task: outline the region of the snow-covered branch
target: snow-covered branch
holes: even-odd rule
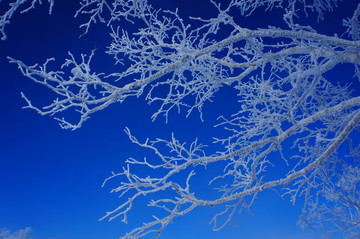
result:
[[[59,119],[63,128],[74,130],[82,126],[92,113],[103,109],[115,102],[122,102],[129,96],[138,96],[148,91],[146,99],[151,103],[157,101],[162,103],[160,109],[153,115],[153,119],[163,113],[167,120],[170,109],[188,107],[188,115],[196,108],[201,112],[204,103],[210,100],[223,84],[237,83],[240,91],[254,87],[250,81],[241,82],[244,78],[249,77],[265,90],[267,86],[261,84],[298,84],[296,81],[312,84],[312,78],[331,70],[337,64],[346,62],[356,65],[360,63],[360,56],[353,49],[360,49],[360,42],[355,42],[303,31],[296,32],[274,29],[264,29],[258,30],[242,29],[242,31],[225,39],[200,49],[180,44],[171,45],[163,42],[153,46],[141,45],[143,41],[148,43],[151,39],[139,39],[137,43],[129,39],[126,33],[120,38],[117,34],[113,34],[115,40],[108,52],[118,59],[119,55],[128,56],[128,60],[134,63],[124,72],[108,74],[91,72],[91,60],[93,53],[86,60],[86,55],[82,55],[81,62],[77,62],[74,56],[70,53],[62,68],[69,71],[48,71],[50,59],[42,66],[27,66],[21,61],[9,58],[10,62],[16,63],[24,75],[36,82],[47,86],[61,97],[42,109],[34,107],[28,99],[24,96],[28,103],[28,107],[34,109],[43,115],[49,114],[54,115],[70,108],[80,113],[80,120],[74,124],[63,119]],[[288,39],[289,43],[282,45],[277,42],[271,45],[261,43],[262,39],[268,38],[277,39]],[[156,95],[157,89],[161,86],[168,86],[168,94],[164,97]],[[216,57],[217,52],[227,51],[227,57]],[[132,82],[122,86],[122,79],[133,78]],[[268,75],[268,79],[260,78],[255,75],[260,72]],[[279,73],[286,75],[282,81],[276,82]],[[193,99],[193,105],[186,104],[187,99]],[[264,71],[265,67],[270,67],[270,74]],[[242,58],[238,62],[233,58]],[[189,83],[189,74],[192,79]],[[300,90],[294,87],[294,91]],[[239,48],[242,44],[244,48]]]
[[[296,137],[303,141],[309,140],[309,135],[302,139],[298,136],[303,134],[303,129],[321,121],[326,121],[328,116],[346,112],[348,108],[360,107],[360,98],[358,97],[326,109],[298,122],[280,135],[252,142],[249,146],[240,148],[236,151],[210,156],[200,156],[206,153],[194,142],[187,151],[184,145],[174,138],[170,141],[161,140],[140,142],[127,130],[128,135],[132,141],[142,147],[152,150],[159,160],[152,158],[153,163],[146,159],[142,160],[130,159],[128,167],[123,169],[122,173],[115,174],[111,177],[125,177],[122,185],[112,191],[121,193],[121,197],[127,198],[127,194],[134,195],[113,211],[108,212],[103,219],[109,216],[110,220],[119,216],[123,216],[123,220],[127,221],[127,215],[135,200],[145,196],[151,199],[151,195],[166,191],[167,198],[156,201],[149,201],[149,206],[160,208],[166,211],[169,215],[161,219],[154,217],[154,221],[145,224],[123,238],[131,238],[139,232],[143,233],[146,229],[146,234],[152,232],[156,226],[176,217],[181,216],[200,206],[210,206],[225,205],[224,212],[215,216],[213,220],[215,229],[221,229],[224,225],[216,226],[220,216],[226,216],[225,225],[234,213],[229,208],[249,207],[252,203],[254,195],[269,188],[276,188],[280,186],[293,185],[284,195],[291,194],[298,194],[308,189],[306,183],[309,179],[317,176],[317,172],[325,170],[330,163],[326,161],[335,153],[337,149],[347,138],[360,121],[360,111],[358,110],[344,118],[345,125],[339,129],[335,136],[326,140],[326,145],[322,146],[323,150],[319,155],[313,154],[308,158],[301,158],[301,154],[291,154],[295,159],[289,159],[288,164],[293,166],[293,170],[289,170],[283,177],[275,180],[266,181],[267,168],[271,166],[277,159],[270,159],[275,144],[277,148],[287,144],[288,139]],[[198,167],[213,167],[217,168],[219,175],[213,175],[213,179],[209,178],[209,186],[220,180],[224,186],[226,182],[231,184],[218,190],[219,196],[214,200],[206,200],[196,197],[196,193],[191,191],[191,181]],[[135,174],[130,171],[130,165],[139,166],[143,172],[153,172],[154,177],[148,174],[144,177]],[[169,149],[169,153],[162,153],[159,149],[164,148],[157,144],[164,144]],[[318,151],[320,146],[315,144],[310,150]],[[183,182],[175,181],[179,175],[183,175]],[[178,209],[186,207],[183,212],[178,213]],[[250,196],[250,202],[244,199]],[[318,136],[313,134],[312,138]]]
[[[0,32],[2,36],[1,40],[6,40],[7,36],[5,32],[5,26],[9,24],[11,19],[16,12],[23,13],[27,12],[30,10],[35,8],[36,4],[42,4],[42,0],[16,0],[12,2],[5,0],[5,2],[9,2],[9,8],[4,11],[6,12],[0,12]],[[50,5],[49,10],[49,14],[51,14],[54,4],[54,0],[48,0],[48,1]]]
[[[26,228],[13,232],[12,232],[6,228],[0,228],[0,239],[31,239],[30,235],[31,229],[30,227],[26,227]]]
[[[279,190],[294,203],[301,197],[305,198],[303,221],[313,221],[311,205],[320,205],[319,199],[331,201],[324,193],[342,199],[332,208],[324,208],[321,218],[333,218],[324,221],[338,222],[346,219],[340,218],[338,209],[351,204],[358,210],[358,195],[352,191],[358,189],[344,184],[344,180],[357,180],[357,168],[337,154],[342,145],[350,156],[356,154],[359,142],[352,139],[357,137],[360,118],[360,98],[357,92],[352,91],[352,84],[359,79],[360,52],[359,29],[360,4],[352,16],[344,21],[344,32],[348,33],[350,39],[320,34],[313,27],[296,25],[296,15],[300,11],[317,13],[320,20],[324,17],[324,13],[337,5],[337,1],[319,0],[309,3],[298,0],[232,0],[226,6],[210,0],[218,14],[208,19],[193,17],[185,20],[178,9],[174,11],[155,9],[146,0],[83,0],[77,14],[87,14],[90,20],[82,25],[87,33],[91,25],[99,21],[110,25],[112,42],[106,53],[114,58],[116,64],[112,73],[96,72],[91,64],[96,52],[78,57],[70,53],[59,71],[53,65],[54,58],[50,58],[43,64],[30,66],[21,61],[9,57],[10,63],[15,63],[24,75],[37,83],[48,87],[57,97],[45,107],[37,107],[22,93],[28,108],[33,109],[42,115],[54,115],[64,129],[79,129],[91,115],[117,102],[126,102],[128,97],[143,96],[148,103],[159,102],[159,107],[151,119],[164,115],[166,122],[173,109],[179,110],[186,109],[186,116],[196,110],[200,112],[200,117],[206,117],[202,110],[205,104],[216,99],[215,93],[230,85],[236,90],[239,103],[233,115],[227,117],[219,115],[220,122],[215,126],[224,128],[224,134],[213,136],[221,150],[206,153],[205,146],[196,140],[189,144],[180,142],[173,134],[170,140],[159,139],[140,141],[129,130],[125,130],[131,141],[152,153],[142,159],[130,158],[121,172],[112,174],[105,182],[115,177],[122,177],[122,183],[111,191],[120,194],[122,202],[120,206],[106,214],[102,219],[120,218],[127,224],[129,214],[140,199],[148,200],[148,206],[155,208],[153,218],[122,238],[139,238],[153,232],[156,239],[176,217],[185,215],[200,206],[223,207],[223,211],[215,215],[212,221],[215,230],[223,228],[231,219],[238,209],[250,207],[260,192],[269,189]],[[272,27],[255,29],[245,28],[237,20],[233,10],[240,11],[245,17],[261,6],[265,6],[268,11],[277,6],[285,10],[282,18],[287,25],[287,29]],[[352,65],[356,79],[328,79],[329,74],[340,64]],[[359,214],[348,210],[352,230],[341,228],[344,232],[352,233],[358,226]],[[127,31],[118,23],[125,20],[141,24],[138,30]],[[80,118],[73,122],[59,116],[68,111],[75,112]],[[199,188],[193,183],[199,176],[208,178],[207,184]],[[201,168],[215,167],[216,174],[201,175]],[[213,193],[207,198],[199,193],[205,188]],[[332,170],[341,164],[344,171]],[[350,141],[352,147],[344,147]],[[197,24],[187,24],[190,20]]]

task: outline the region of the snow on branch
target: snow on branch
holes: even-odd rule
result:
[[[16,0],[12,2],[6,0],[4,1],[10,2],[9,7],[4,13],[0,11],[0,32],[2,36],[1,40],[6,40],[7,36],[5,32],[5,26],[10,23],[10,21],[13,16],[16,12],[24,13],[29,11],[32,9],[34,9],[37,3],[42,4],[42,0]],[[49,10],[49,14],[51,14],[54,4],[54,0],[48,0],[48,1],[50,5]],[[28,6],[26,5],[28,2]]]
[[[330,174],[324,171],[318,174],[324,184],[320,193],[309,201],[307,207],[303,208],[303,213],[299,221],[299,225],[302,227],[323,227],[328,228],[328,233],[345,231],[349,236],[349,238],[359,238],[360,236],[359,224],[360,202],[360,177],[359,158],[354,161],[354,165],[347,165],[340,162],[338,166],[333,168]]]
[[[122,202],[120,206],[106,214],[102,219],[120,218],[127,224],[129,215],[140,199],[145,199],[155,212],[150,221],[134,229],[122,238],[139,238],[154,232],[156,239],[176,217],[185,215],[200,206],[217,206],[224,209],[211,220],[216,231],[222,228],[231,220],[237,210],[250,207],[260,192],[269,189],[279,190],[294,203],[301,197],[305,198],[303,221],[313,223],[314,219],[324,217],[312,216],[312,205],[319,200],[331,200],[324,193],[331,192],[331,196],[343,198],[344,205],[354,206],[341,219],[337,211],[344,206],[335,205],[332,209],[324,208],[322,216],[333,216],[334,220],[327,221],[336,223],[345,219],[350,224],[359,219],[357,203],[358,194],[350,195],[355,189],[349,188],[342,182],[350,177],[357,182],[357,168],[339,155],[339,147],[346,147],[348,155],[355,155],[358,149],[357,137],[360,118],[360,97],[351,90],[355,79],[327,79],[334,68],[342,64],[353,65],[355,74],[359,75],[360,55],[360,42],[358,38],[360,4],[352,16],[343,23],[351,39],[317,33],[314,27],[296,25],[296,11],[315,11],[321,20],[323,13],[338,5],[336,0],[316,0],[309,4],[299,0],[232,0],[226,5],[210,1],[219,13],[209,19],[194,17],[185,20],[179,11],[155,9],[145,0],[84,0],[77,14],[88,14],[91,18],[83,26],[86,32],[96,20],[110,25],[112,42],[106,53],[114,58],[114,71],[109,73],[95,72],[91,60],[97,55],[93,52],[88,56],[84,54],[78,57],[70,53],[59,71],[54,69],[52,57],[42,65],[29,66],[21,61],[9,57],[10,63],[15,63],[24,75],[39,84],[46,86],[57,96],[51,103],[43,107],[37,107],[22,93],[28,107],[43,115],[55,116],[62,128],[74,130],[80,128],[91,115],[117,102],[124,103],[128,97],[143,96],[148,103],[156,103],[159,107],[151,119],[163,116],[169,121],[170,112],[185,110],[187,116],[195,111],[200,112],[200,117],[206,117],[202,110],[205,104],[216,99],[215,93],[221,91],[225,85],[233,87],[237,92],[239,104],[232,115],[227,117],[219,115],[218,127],[223,127],[224,135],[214,135],[214,140],[222,149],[215,153],[206,152],[205,147],[196,140],[189,144],[180,142],[173,134],[170,140],[159,139],[140,141],[129,130],[125,130],[131,141],[151,153],[142,159],[130,158],[121,172],[112,174],[105,182],[116,177],[123,178],[122,183],[111,191],[120,194]],[[262,6],[270,10],[274,7],[284,8],[283,19],[287,25],[287,29],[272,27],[257,29],[244,28],[236,19],[233,9],[239,10],[245,15]],[[123,29],[119,23],[124,20],[142,23],[137,31]],[[198,189],[193,182],[200,176],[208,177],[208,184]],[[60,116],[69,111],[80,116],[76,122]],[[201,175],[202,168],[214,167],[217,172],[212,175]],[[211,198],[203,197],[201,192],[204,188],[213,192]],[[332,170],[341,164],[344,172]],[[340,196],[333,191],[338,187],[342,188]],[[349,233],[343,226],[342,231]]]
[[[201,146],[197,146],[197,142],[192,143],[189,149],[185,149],[185,144],[181,143],[173,137],[172,141],[160,140],[140,142],[132,135],[128,129],[126,131],[132,141],[142,147],[152,150],[159,160],[152,158],[153,163],[146,159],[141,160],[133,159],[128,160],[128,167],[123,169],[122,173],[113,174],[108,180],[117,177],[124,177],[123,183],[112,191],[120,194],[122,198],[128,198],[122,205],[105,215],[102,219],[108,218],[111,220],[119,216],[123,216],[123,221],[127,223],[127,215],[135,202],[141,197],[151,198],[151,195],[167,190],[167,198],[155,201],[149,201],[148,206],[162,209],[169,214],[162,219],[154,216],[154,220],[132,231],[122,238],[138,238],[154,231],[157,225],[164,226],[171,222],[174,218],[185,214],[200,206],[208,206],[225,205],[224,211],[216,215],[213,220],[215,230],[222,229],[238,208],[250,206],[256,194],[269,188],[275,188],[280,186],[293,185],[295,186],[283,195],[289,194],[293,195],[306,190],[307,181],[314,177],[317,171],[322,169],[326,165],[326,161],[346,139],[353,129],[357,127],[360,121],[360,109],[344,118],[345,123],[334,138],[328,138],[325,145],[316,145],[310,148],[316,152],[320,147],[324,149],[320,155],[313,154],[311,158],[302,158],[295,163],[289,162],[295,167],[285,176],[276,180],[266,181],[266,172],[265,168],[271,166],[273,160],[267,159],[274,149],[273,145],[285,145],[288,139],[295,136],[302,141],[306,141],[317,136],[313,135],[301,138],[302,129],[319,121],[324,121],[329,115],[343,112],[354,106],[360,107],[360,98],[358,97],[315,114],[296,123],[280,135],[253,142],[246,147],[239,148],[238,150],[225,152],[219,155],[206,156]],[[227,187],[219,189],[219,198],[214,200],[206,200],[196,197],[196,193],[191,191],[192,179],[198,167],[208,167],[219,162],[228,162],[218,169],[219,175],[209,180],[209,185],[214,184],[214,181],[220,181],[233,182]],[[154,177],[150,175],[143,177],[129,170],[137,165],[144,168],[142,172],[153,172]],[[219,216],[228,216],[224,223],[218,226]],[[163,148],[157,144],[163,144],[169,149],[169,153],[164,153],[159,150]],[[176,175],[183,175],[183,182],[176,181]],[[234,208],[229,213],[228,208]],[[250,196],[250,201],[245,199]],[[164,229],[160,228],[159,233]],[[302,185],[297,187],[295,185]]]
[[[262,70],[267,66],[271,67],[268,81],[274,80],[279,73],[286,74],[283,84],[290,82],[301,81],[300,78],[309,79],[330,70],[338,63],[348,62],[356,65],[360,63],[360,56],[353,52],[352,48],[360,49],[360,42],[354,42],[325,36],[310,32],[295,32],[273,29],[264,29],[256,30],[242,29],[242,31],[223,40],[200,49],[180,43],[169,44],[160,39],[158,44],[150,46],[150,39],[144,39],[141,34],[139,41],[130,40],[126,33],[121,38],[115,33],[113,43],[108,53],[114,55],[120,62],[119,55],[128,56],[128,60],[134,63],[128,67],[126,71],[107,75],[103,73],[92,73],[90,63],[94,53],[86,60],[86,55],[82,55],[80,64],[70,52],[69,57],[61,68],[70,68],[67,73],[63,71],[48,71],[50,59],[42,66],[27,66],[22,62],[9,57],[10,62],[16,63],[24,75],[36,82],[45,85],[58,94],[60,98],[55,99],[53,103],[41,109],[34,107],[28,99],[23,95],[28,103],[28,107],[34,109],[43,115],[48,114],[52,115],[60,113],[66,109],[73,108],[81,115],[80,120],[74,124],[63,119],[59,119],[63,128],[73,130],[79,128],[89,117],[93,113],[103,109],[115,102],[123,102],[128,96],[139,96],[143,94],[145,88],[149,88],[146,98],[150,103],[160,101],[161,105],[160,109],[154,114],[153,119],[162,114],[167,118],[171,109],[175,107],[188,107],[188,115],[195,109],[201,110],[205,102],[210,100],[223,84],[229,85],[235,82],[240,82],[239,91],[246,89],[241,80]],[[289,43],[282,45],[278,43],[271,45],[262,46],[261,39],[266,37],[289,39]],[[161,86],[168,86],[168,94],[164,97],[158,96],[155,92]],[[215,57],[218,51],[228,51],[227,56],[221,58]],[[125,85],[121,86],[122,79],[131,77],[134,81]],[[191,107],[185,103],[187,98],[193,98],[194,102]],[[239,49],[236,44],[245,44],[245,48]],[[243,59],[240,63],[234,59],[239,57]],[[113,83],[108,83],[109,79],[113,79]],[[303,55],[303,57],[293,57],[297,55]],[[323,59],[318,63],[311,63]],[[188,75],[192,77],[188,82]]]
[[[147,0],[92,0],[81,0],[81,6],[77,12],[76,11],[75,18],[81,14],[89,16],[89,21],[79,26],[86,29],[84,34],[88,33],[90,26],[98,22],[106,23],[108,26],[112,24],[112,22],[122,20],[120,19],[125,19],[129,21],[134,18],[141,18],[145,11],[149,9],[150,6],[147,4]]]
[[[0,228],[0,239],[31,239],[31,237],[29,235],[31,231],[31,229],[30,227],[26,227],[26,228],[13,232],[12,232],[6,228]]]

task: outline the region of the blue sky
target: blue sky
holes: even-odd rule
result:
[[[35,111],[20,109],[25,103],[20,96],[20,92],[24,92],[37,105],[46,104],[51,98],[51,94],[44,88],[31,82],[20,74],[15,65],[7,63],[6,55],[21,60],[28,64],[34,64],[54,56],[61,62],[66,56],[69,50],[75,54],[88,53],[95,48],[99,48],[94,64],[98,63],[99,70],[108,71],[113,67],[113,60],[100,52],[109,44],[108,32],[104,25],[95,25],[88,35],[78,38],[82,31],[77,27],[83,20],[72,18],[78,6],[74,0],[55,1],[55,8],[49,17],[46,3],[27,14],[16,15],[7,29],[8,39],[0,42],[0,177],[0,226],[15,230],[31,226],[34,239],[106,239],[117,238],[141,223],[135,219],[152,212],[144,208],[137,208],[130,217],[130,225],[122,224],[119,220],[98,222],[99,218],[120,203],[118,197],[108,193],[116,182],[111,182],[102,189],[101,185],[104,179],[122,167],[126,158],[137,156],[143,157],[145,153],[131,143],[123,131],[124,127],[128,127],[141,139],[148,137],[169,138],[172,132],[182,140],[191,140],[197,138],[206,143],[211,142],[211,138],[218,130],[211,127],[220,110],[230,111],[235,105],[227,104],[226,110],[220,106],[232,96],[235,101],[235,95],[219,95],[214,103],[205,107],[206,121],[202,123],[196,113],[187,118],[183,115],[172,114],[169,123],[165,125],[163,118],[151,123],[150,117],[154,110],[154,106],[149,106],[141,99],[131,99],[123,104],[116,104],[103,111],[96,114],[77,131],[67,131],[60,129],[56,121],[48,117],[40,117]],[[299,239],[319,238],[319,232],[302,231],[295,225],[300,213],[301,205],[294,207],[286,200],[282,200],[272,192],[261,193],[252,210],[254,215],[250,215],[246,212],[234,216],[234,226],[230,224],[220,232],[212,232],[208,223],[216,211],[201,208],[184,217],[176,219],[163,234],[164,239],[191,238],[228,239],[286,239],[290,238]],[[196,1],[161,0],[156,2],[156,7],[173,8],[177,5],[184,14],[207,16],[211,11],[206,0]],[[348,16],[355,5],[346,0],[344,6],[340,3],[340,10],[331,13],[331,17],[319,24],[321,33],[337,32],[341,33],[341,17]],[[251,27],[280,23],[276,19],[260,13],[251,17],[246,24]],[[313,23],[314,19],[303,21]]]

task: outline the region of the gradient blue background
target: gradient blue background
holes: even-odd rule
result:
[[[21,60],[28,64],[42,63],[47,58],[55,56],[58,61],[55,65],[62,63],[69,50],[75,54],[88,53],[95,48],[99,49],[94,60],[94,70],[109,72],[113,69],[113,60],[102,53],[109,43],[108,31],[103,24],[95,25],[88,35],[78,38],[82,31],[78,27],[85,19],[74,19],[73,16],[78,7],[76,0],[64,0],[55,2],[53,14],[49,17],[47,3],[26,14],[16,15],[6,29],[9,39],[0,43],[0,226],[15,230],[29,226],[33,229],[32,236],[36,239],[105,239],[118,238],[141,222],[135,220],[140,216],[152,213],[150,208],[136,208],[131,216],[129,225],[122,224],[119,220],[98,222],[105,212],[116,207],[120,202],[116,195],[110,195],[109,191],[119,181],[113,180],[105,188],[100,187],[104,179],[109,176],[111,171],[119,171],[127,157],[143,157],[147,153],[130,143],[123,131],[124,127],[129,127],[140,139],[160,137],[169,138],[172,131],[182,140],[192,140],[198,137],[203,143],[211,143],[211,137],[220,130],[211,128],[218,114],[234,112],[236,97],[231,90],[218,94],[215,102],[207,105],[204,111],[206,121],[202,123],[196,113],[186,119],[184,115],[171,114],[170,121],[166,126],[162,117],[153,123],[149,120],[156,106],[149,106],[141,99],[131,99],[123,104],[113,105],[107,109],[92,116],[81,129],[73,132],[60,129],[56,121],[48,117],[41,117],[33,111],[20,109],[25,103],[20,96],[20,92],[24,92],[35,105],[43,105],[50,102],[52,95],[43,87],[35,84],[21,75],[14,64],[9,64],[6,55]],[[219,239],[311,239],[320,238],[319,232],[302,231],[295,225],[301,210],[301,202],[294,208],[288,200],[282,200],[273,192],[260,193],[258,199],[252,208],[253,216],[246,212],[234,216],[234,225],[230,224],[220,232],[212,232],[208,223],[217,210],[204,208],[199,208],[187,216],[176,219],[163,234],[163,239],[196,239],[200,238]],[[211,16],[214,10],[207,0],[161,0],[153,1],[155,6],[170,9],[178,7],[181,15]],[[345,0],[335,12],[325,15],[326,20],[319,23],[319,32],[328,34],[332,32],[342,33],[341,18],[350,17],[357,1]],[[244,25],[253,28],[280,24],[281,15],[278,9],[271,14],[265,14],[260,10],[244,21]],[[352,73],[346,67],[334,72],[332,76],[351,77]],[[316,24],[316,18],[301,20],[307,24]]]

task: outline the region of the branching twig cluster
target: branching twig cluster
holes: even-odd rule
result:
[[[223,146],[223,150],[209,155],[202,144],[195,141],[189,145],[178,141],[174,136],[169,140],[158,139],[141,142],[126,129],[127,134],[132,142],[153,152],[153,156],[140,159],[131,158],[120,173],[114,173],[109,179],[121,176],[124,180],[113,192],[119,193],[124,202],[116,209],[107,213],[104,218],[114,219],[121,216],[123,222],[127,222],[129,214],[139,198],[151,198],[150,195],[165,195],[160,199],[148,201],[148,206],[162,210],[162,217],[154,215],[152,220],[133,230],[122,238],[139,238],[155,231],[156,239],[174,218],[187,214],[198,206],[223,206],[224,210],[213,217],[214,231],[223,228],[231,219],[237,210],[250,207],[259,192],[269,189],[280,189],[294,203],[303,195],[305,199],[303,221],[314,223],[332,222],[342,231],[352,234],[359,228],[358,166],[337,155],[338,148],[349,142],[356,145],[358,141],[351,139],[357,137],[360,118],[360,97],[350,89],[353,79],[331,81],[325,77],[338,64],[350,64],[354,66],[354,74],[359,77],[360,53],[359,28],[359,5],[353,16],[343,22],[350,39],[318,34],[314,28],[301,26],[295,23],[298,11],[315,11],[322,20],[325,11],[332,10],[338,1],[318,0],[309,5],[297,0],[232,0],[226,6],[210,1],[219,13],[211,19],[190,17],[195,26],[187,25],[178,11],[155,10],[146,0],[84,0],[77,14],[89,14],[89,21],[81,26],[87,31],[97,21],[106,22],[111,28],[112,42],[107,52],[122,68],[109,74],[92,72],[91,63],[94,53],[89,56],[82,55],[80,61],[70,53],[61,70],[50,70],[50,59],[42,65],[29,66],[21,61],[10,58],[10,62],[17,64],[23,74],[35,82],[46,86],[59,96],[50,104],[42,108],[37,107],[23,94],[28,107],[43,115],[60,115],[65,111],[73,110],[79,113],[81,119],[71,123],[65,118],[57,118],[63,128],[76,130],[93,114],[117,102],[123,102],[129,97],[144,95],[149,103],[159,102],[161,107],[153,114],[153,119],[163,115],[167,122],[170,111],[185,109],[188,115],[197,109],[201,114],[204,103],[214,100],[214,96],[225,84],[233,87],[238,91],[239,106],[231,117],[218,116],[221,121],[217,126],[224,127],[226,136],[214,136],[216,142]],[[260,6],[266,6],[269,11],[276,6],[284,9],[284,20],[288,28],[247,29],[242,26],[233,14],[236,10],[248,16]],[[218,186],[214,191],[215,199],[199,197],[192,185],[199,167],[214,167],[218,168],[218,174],[209,177],[209,187]],[[128,32],[116,25],[123,20],[142,23],[137,32]],[[347,147],[348,155],[355,155],[359,147]],[[146,176],[139,173],[137,167],[146,168]],[[314,208],[324,204],[321,211],[314,215]],[[275,171],[282,168],[283,172]]]

